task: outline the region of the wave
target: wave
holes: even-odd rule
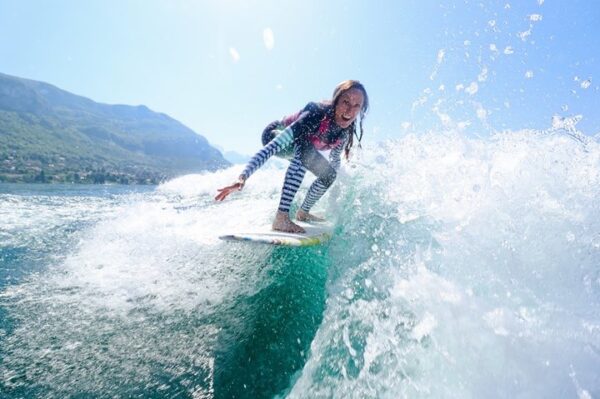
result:
[[[223,171],[182,177],[166,183],[152,192],[85,201],[47,196],[1,197],[13,217],[2,228],[11,233],[11,248],[24,247],[33,234],[43,236],[44,267],[0,292],[0,308],[6,317],[0,329],[2,385],[14,397],[33,394],[43,398],[85,393],[130,396],[159,394],[201,397],[481,397],[553,397],[599,395],[596,371],[600,365],[600,148],[596,139],[580,140],[566,133],[523,131],[501,133],[484,140],[456,133],[412,135],[364,148],[339,175],[339,181],[315,209],[336,221],[335,235],[327,246],[299,249],[224,243],[216,237],[232,230],[269,223],[275,211],[285,169],[279,164],[264,167],[251,178],[243,192],[218,205],[211,199],[217,188],[236,178],[240,166]],[[27,209],[47,215],[41,229],[28,229],[23,223]],[[56,214],[47,204],[50,197],[62,211]]]
[[[527,131],[501,133],[485,140],[465,137],[459,134],[410,136],[383,144],[364,153],[345,188],[350,207],[343,207],[343,234],[332,245],[332,271],[324,320],[311,346],[311,356],[288,397],[562,397],[599,391],[595,372],[600,364],[600,278],[600,230],[598,197],[600,186],[600,149],[596,141],[582,142],[567,134]]]

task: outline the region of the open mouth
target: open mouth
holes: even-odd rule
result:
[[[353,121],[354,119],[354,117],[342,114],[338,114],[336,117],[336,122],[341,126],[344,128],[348,127]]]

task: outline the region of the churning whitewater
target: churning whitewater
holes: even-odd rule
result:
[[[343,167],[336,184],[314,210],[328,216],[336,225],[332,240],[327,245],[308,248],[286,248],[223,242],[216,237],[233,230],[269,223],[275,211],[284,169],[274,161],[256,173],[242,192],[222,203],[212,201],[217,187],[239,175],[240,165],[221,172],[181,177],[153,189],[128,190],[108,187],[30,186],[26,189],[2,188],[0,196],[0,393],[7,398],[30,397],[51,398],[85,396],[110,397],[279,398],[531,398],[600,397],[600,145],[597,139],[559,131],[504,132],[482,140],[455,133],[412,135],[365,148]]]

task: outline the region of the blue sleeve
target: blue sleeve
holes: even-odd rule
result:
[[[329,155],[330,164],[336,171],[339,170],[341,161],[340,158],[341,153],[346,144],[348,140],[348,136],[343,140],[341,140],[339,144],[333,148],[332,149]]]
[[[247,179],[271,157],[289,146],[294,140],[292,129],[288,127],[260,150],[256,153],[248,163],[241,175],[246,179]]]

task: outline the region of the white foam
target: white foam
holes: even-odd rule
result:
[[[366,148],[353,172],[353,206],[345,218],[347,235],[330,249],[331,257],[345,260],[332,266],[329,296],[323,322],[312,345],[309,360],[290,394],[291,398],[336,395],[340,397],[552,397],[556,392],[572,390],[572,378],[563,371],[576,364],[583,397],[596,389],[597,356],[585,348],[599,345],[600,285],[598,281],[600,215],[596,200],[600,197],[600,145],[594,139],[584,140],[566,131],[553,130],[546,132],[524,131],[499,133],[489,139],[475,139],[456,132],[412,135]],[[322,373],[323,368],[342,371]]]

